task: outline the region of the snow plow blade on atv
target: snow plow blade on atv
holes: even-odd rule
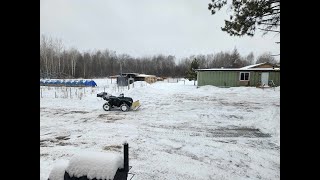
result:
[[[103,108],[105,111],[109,111],[113,108],[120,108],[121,112],[122,111],[136,110],[141,106],[139,100],[133,102],[133,99],[130,97],[125,97],[123,93],[119,96],[117,97],[112,95],[105,92],[102,92],[97,94],[97,97],[100,97],[107,101],[104,105],[103,103]]]
[[[133,102],[131,106],[132,111],[133,110],[136,110],[141,106],[139,100],[138,100],[134,102]]]

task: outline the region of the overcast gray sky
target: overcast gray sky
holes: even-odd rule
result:
[[[81,51],[86,50],[101,50],[108,49],[116,51],[117,54],[126,53],[135,57],[154,55],[161,53],[167,55],[175,55],[177,59],[191,55],[216,53],[222,51],[231,51],[236,47],[242,56],[253,52],[256,57],[264,52],[270,52],[273,54],[280,54],[280,45],[274,42],[280,41],[280,36],[272,32],[264,36],[260,33],[256,33],[255,37],[231,37],[225,32],[221,32],[221,27],[224,26],[224,19],[227,19],[231,13],[226,7],[213,16],[208,9],[208,4],[211,0],[40,0],[40,33],[48,36],[61,39],[67,48],[74,47]],[[275,58],[280,60],[280,55]]]

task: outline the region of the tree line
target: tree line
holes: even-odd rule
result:
[[[245,56],[241,56],[236,48],[231,52],[221,52],[214,54],[200,55],[193,55],[177,60],[174,55],[167,55],[159,54],[151,56],[137,57],[133,57],[128,54],[116,54],[116,52],[108,49],[92,51],[88,50],[88,51],[81,52],[75,48],[70,48],[66,49],[62,41],[62,40],[41,35],[40,40],[40,78],[100,78],[120,74],[120,72],[127,73],[133,72],[154,75],[162,77],[186,77],[188,71],[193,60],[197,59],[200,68],[237,68],[261,62],[268,62],[275,63],[277,62],[273,56],[269,53],[263,53],[255,59],[253,52],[252,52]]]

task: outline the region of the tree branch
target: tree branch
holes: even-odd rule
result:
[[[275,21],[275,20],[274,18],[271,18],[267,19],[263,19],[258,22],[266,22]],[[280,20],[277,20],[277,21],[273,23],[276,23]]]
[[[270,8],[280,7],[280,4],[272,7]]]
[[[268,23],[258,22],[258,24],[268,25],[275,26],[280,26],[280,22],[279,24],[277,23]]]
[[[271,15],[280,14],[280,12],[273,12],[275,13],[270,13],[262,15],[261,17],[263,17]]]
[[[280,0],[271,0],[268,2],[273,3],[280,3]]]
[[[259,28],[258,29],[266,31],[276,32],[280,33],[280,31],[272,30]]]

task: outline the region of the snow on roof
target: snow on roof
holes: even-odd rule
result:
[[[78,177],[78,178],[82,176],[86,176],[90,179],[109,179],[113,180],[114,177],[118,169],[119,168],[123,168],[123,157],[119,154],[112,153],[92,152],[84,152],[77,154],[72,157],[66,170],[70,176]]]
[[[281,69],[279,68],[255,68],[253,69],[243,69],[246,70],[252,70],[253,71],[258,70],[259,72],[259,70],[263,71],[268,70],[278,71]],[[242,70],[241,68],[240,70]]]
[[[255,67],[266,63],[266,62],[263,63],[255,64],[247,66],[240,68],[241,69],[247,69]]]
[[[148,75],[144,74],[140,74],[135,77],[157,77],[154,75]]]
[[[65,171],[68,165],[68,161],[64,160],[61,160],[56,163],[51,171],[49,176],[49,180],[64,180],[64,177]]]
[[[255,68],[249,69],[233,68],[214,68],[210,69],[196,69],[196,71],[267,71],[265,70],[270,71],[278,71],[281,69],[279,68]]]

